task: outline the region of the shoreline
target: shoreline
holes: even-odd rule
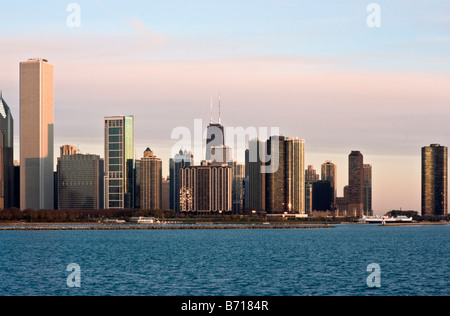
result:
[[[309,229],[334,228],[334,226],[326,224],[313,224],[309,225],[301,224],[191,224],[161,225],[135,226],[131,225],[127,226],[115,225],[93,224],[79,223],[30,223],[10,224],[2,223],[0,226],[0,231],[85,231],[89,230],[93,231],[130,230],[227,230],[250,229]]]

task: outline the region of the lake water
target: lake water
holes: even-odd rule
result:
[[[106,295],[123,296],[284,296],[329,295],[357,296],[364,295],[450,295],[450,226],[380,227],[376,225],[337,225],[332,229],[221,230],[101,231],[0,231],[0,295],[83,295],[102,296]],[[80,266],[81,288],[68,288],[67,278],[71,273],[66,270],[71,262]],[[380,266],[380,288],[370,288],[366,281],[371,272],[366,269],[372,262]]]

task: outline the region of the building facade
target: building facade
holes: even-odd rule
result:
[[[3,98],[1,91],[0,93],[0,161],[0,186],[1,184],[0,193],[0,209],[13,207],[16,205],[15,200],[14,162],[14,133],[13,118],[10,110],[6,102]]]
[[[259,139],[249,140],[249,148],[248,153],[246,159],[246,164],[248,167],[248,198],[245,199],[248,200],[248,208],[252,210],[261,211],[265,211],[266,206],[266,202],[265,198],[266,194],[266,174],[261,171],[264,165],[265,158],[266,144]]]
[[[58,160],[57,171],[58,210],[73,209],[104,209],[104,160],[97,155],[70,154],[68,155],[62,155]]]
[[[144,154],[144,156],[141,160],[141,184],[140,189],[141,197],[140,201],[141,205],[141,209],[152,210],[157,210],[162,208],[162,163],[161,159],[157,158],[151,150],[148,147]]]
[[[348,179],[349,182],[347,191],[346,200],[348,204],[348,211],[350,216],[361,217],[363,214],[363,184],[364,180],[363,165],[363,155],[358,151],[352,151],[348,158],[349,166],[348,170],[349,174]]]
[[[305,214],[306,210],[306,197],[305,174],[304,170],[305,166],[304,155],[305,141],[296,137],[273,136],[268,139],[265,151],[270,158],[266,158],[267,162],[265,163],[266,171],[270,171],[265,174],[265,210],[272,212],[287,212],[299,214]]]
[[[331,161],[327,161],[321,165],[321,180],[324,181],[329,181],[332,188],[333,194],[333,202],[334,206],[336,204],[337,190],[337,165],[335,164]]]
[[[304,171],[305,165],[304,155],[305,145],[305,141],[296,137],[288,137],[285,141],[285,168],[286,204],[289,213],[305,214],[305,175]]]
[[[20,184],[20,209],[54,209],[54,98],[53,65],[44,59],[31,59],[20,63]]]
[[[373,212],[372,205],[372,165],[368,164],[364,164],[363,167],[363,175],[364,173],[363,180],[363,209],[364,215],[369,216],[371,216]]]
[[[244,208],[244,189],[245,169],[245,165],[235,162],[230,162],[227,164],[231,167],[232,175],[232,212],[235,214],[240,213]]]
[[[208,164],[206,161],[199,166],[182,167],[180,171],[180,208],[181,212],[212,213],[232,212],[232,168],[225,164],[220,166]]]
[[[180,169],[183,167],[188,167],[194,165],[193,157],[192,153],[185,150],[180,150],[178,154],[174,157],[170,159],[170,209],[177,211],[175,212],[180,212]]]
[[[271,136],[267,142],[267,152],[270,157],[268,164],[271,168],[270,172],[266,174],[266,211],[277,212],[289,211],[286,202],[286,189],[285,149],[285,136]]]
[[[73,145],[64,145],[60,147],[60,157],[61,157],[65,155],[74,155],[78,153],[77,147]]]
[[[448,147],[442,146],[438,144],[432,144],[429,146],[422,148],[422,216],[445,216],[448,212]]]
[[[134,208],[134,116],[118,116],[116,117],[106,117],[104,121],[105,141],[105,208],[110,209],[115,209]]]

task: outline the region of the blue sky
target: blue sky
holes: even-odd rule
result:
[[[47,58],[55,67],[55,145],[78,144],[82,151],[103,155],[102,117],[113,115],[136,115],[135,133],[137,157],[149,146],[164,160],[164,174],[168,169],[168,161],[174,141],[170,139],[171,131],[180,125],[192,128],[194,119],[209,121],[209,100],[222,94],[222,123],[231,126],[279,127],[285,136],[297,136],[306,140],[306,163],[319,168],[326,159],[338,163],[339,193],[347,181],[347,157],[351,150],[361,150],[374,170],[374,207],[380,212],[399,207],[420,210],[420,148],[431,143],[450,145],[450,88],[450,3],[445,1],[390,0],[386,1],[340,0],[305,1],[297,0],[228,0],[104,1],[17,0],[2,6],[0,23],[1,69],[0,88],[16,119],[16,142],[18,146],[19,107],[18,63],[31,57]],[[81,9],[81,28],[71,28],[66,24],[68,3],[78,3]],[[367,6],[374,1],[381,7],[381,28],[367,27]]]

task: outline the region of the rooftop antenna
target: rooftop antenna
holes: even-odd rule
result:
[[[219,92],[219,126],[221,123],[221,95]]]
[[[210,125],[212,125],[213,121],[213,100],[211,96],[210,112]]]

